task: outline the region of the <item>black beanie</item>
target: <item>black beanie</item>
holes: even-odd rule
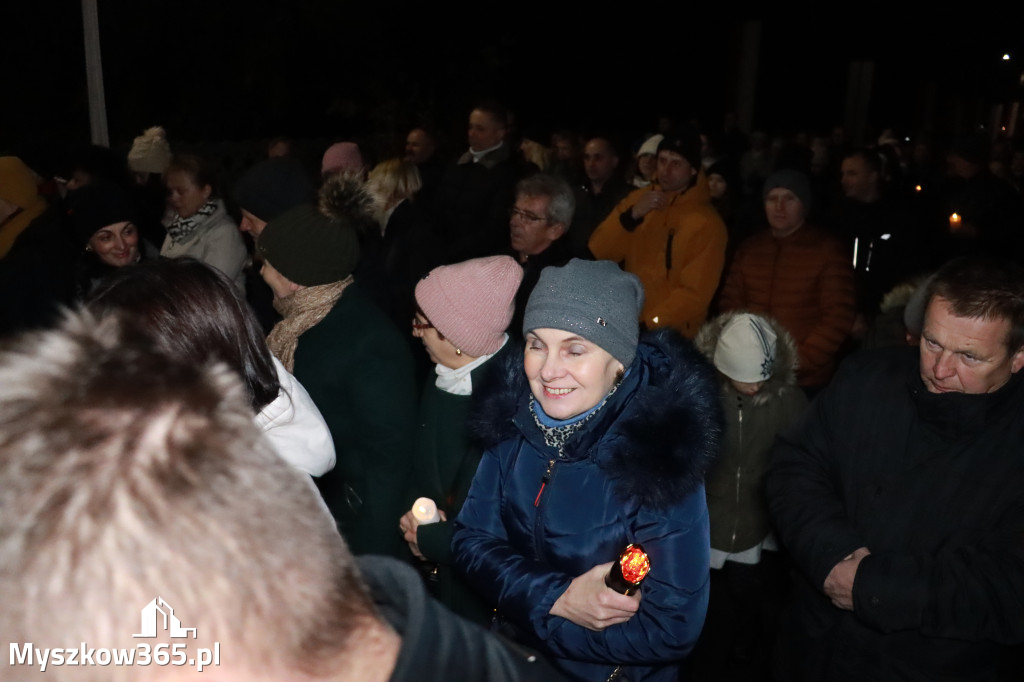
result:
[[[686,159],[689,164],[696,170],[700,170],[702,161],[701,152],[701,143],[699,134],[691,128],[682,128],[665,134],[658,146],[658,151],[669,151],[677,153]]]
[[[123,222],[135,222],[136,218],[135,206],[127,193],[116,185],[108,182],[95,182],[75,190],[68,196],[69,214],[76,243],[79,248],[84,248],[97,231],[107,226]]]
[[[235,186],[235,198],[240,207],[265,222],[269,222],[297,205],[314,202],[315,190],[302,164],[296,158],[280,157],[263,161],[249,169],[238,181]]]

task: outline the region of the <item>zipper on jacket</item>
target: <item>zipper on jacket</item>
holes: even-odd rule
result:
[[[736,537],[738,532],[739,515],[735,513],[739,509],[742,466],[737,466],[735,481],[735,494],[734,519],[733,530],[730,542],[730,552],[735,550]],[[743,447],[743,398],[737,395],[737,436],[738,450],[742,453]]]
[[[541,497],[548,482],[550,481],[554,465],[555,465],[556,460],[554,459],[549,460],[547,468],[542,478],[541,485],[535,498],[534,503],[534,507],[538,507]]]

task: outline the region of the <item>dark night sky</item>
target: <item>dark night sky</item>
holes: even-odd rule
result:
[[[422,119],[450,130],[457,146],[469,104],[480,96],[496,96],[513,108],[524,126],[571,126],[587,130],[612,129],[635,134],[650,127],[661,112],[717,124],[726,108],[733,108],[743,13],[699,19],[682,11],[659,20],[650,16],[624,21],[580,17],[545,6],[545,12],[503,18],[496,30],[480,31],[494,5],[431,14],[395,3],[356,7],[338,0],[242,3],[213,0],[99,0],[108,119],[112,145],[125,145],[145,127],[157,123],[166,126],[172,140],[234,140],[277,135],[337,137],[401,132]],[[773,15],[763,18],[754,124],[771,131],[826,130],[843,119],[850,60],[872,60],[876,73],[868,119],[873,131],[891,123],[910,133],[926,122],[928,83],[934,83],[930,123],[941,128],[976,119],[989,102],[1008,99],[1021,87],[1007,88],[1021,67],[1001,63],[998,56],[1021,45],[1009,22],[976,17],[932,18],[927,29],[918,19],[877,16],[830,26],[807,14],[799,20]],[[3,8],[5,83],[0,115],[0,151],[29,144],[87,142],[89,132],[79,3],[9,3]]]

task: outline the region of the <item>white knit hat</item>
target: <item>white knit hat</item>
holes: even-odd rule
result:
[[[756,383],[764,381],[772,376],[775,361],[777,336],[769,324],[764,318],[748,313],[741,313],[736,315],[723,326],[714,353],[713,362],[717,369],[732,380],[745,383]]]
[[[155,126],[145,130],[143,134],[135,138],[127,158],[128,164],[132,171],[163,174],[171,160],[171,152],[169,144],[166,138],[166,131],[161,127]]]
[[[637,152],[637,156],[642,156],[648,154],[653,155],[657,155],[659,146],[664,137],[662,134],[656,134],[645,140]]]

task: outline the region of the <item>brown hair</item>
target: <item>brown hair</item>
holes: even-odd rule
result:
[[[201,189],[207,185],[211,186],[211,197],[218,197],[217,173],[212,163],[200,156],[191,154],[175,154],[164,172],[164,179],[173,171],[179,171],[188,175],[195,185]]]
[[[223,362],[242,377],[250,406],[255,413],[277,398],[280,387],[275,367],[261,327],[252,310],[231,281],[220,270],[188,257],[175,259],[161,258],[118,269],[103,281],[87,305],[96,314],[118,311],[133,330],[148,336],[156,348],[184,363],[199,366],[214,361]]]
[[[1024,345],[1024,269],[1014,263],[999,259],[979,257],[967,257],[950,261],[939,270],[928,286],[926,300],[930,303],[933,297],[941,297],[949,302],[954,315],[965,318],[1004,319],[1010,323],[1010,332],[1006,341],[1008,353],[1013,354]]]

